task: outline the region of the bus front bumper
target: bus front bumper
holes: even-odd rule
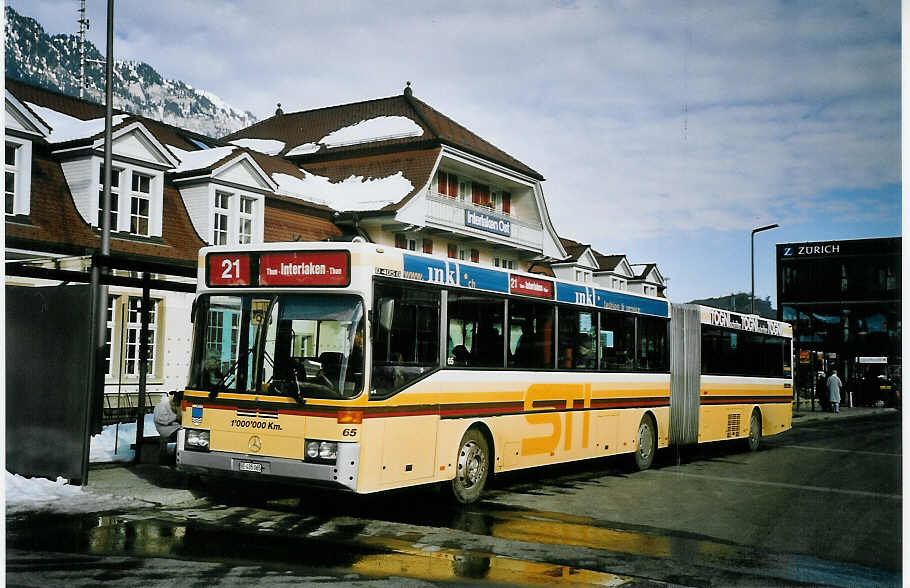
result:
[[[177,469],[191,473],[233,475],[250,479],[260,477],[266,479],[278,479],[294,482],[333,486],[340,486],[356,491],[360,449],[359,443],[339,443],[335,464],[310,463],[302,460],[218,451],[193,451],[184,449],[181,435],[177,449]]]

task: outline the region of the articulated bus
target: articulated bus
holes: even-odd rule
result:
[[[186,472],[321,484],[366,493],[429,483],[447,483],[457,501],[468,504],[479,497],[490,475],[523,468],[628,453],[639,469],[649,468],[658,448],[735,439],[756,450],[761,437],[790,429],[792,416],[791,327],[785,323],[700,306],[670,304],[667,300],[362,242],[297,242],[235,247],[207,247],[200,251],[192,363],[182,406],[183,427],[178,436],[177,466]]]

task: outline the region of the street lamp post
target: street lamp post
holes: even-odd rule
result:
[[[756,233],[780,227],[777,223],[753,229],[751,233],[751,298],[750,296],[751,304],[751,314],[755,314],[754,304],[755,300],[754,293],[755,289],[754,268],[754,238]]]

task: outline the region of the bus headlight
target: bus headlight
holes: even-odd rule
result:
[[[210,431],[206,430],[187,429],[185,439],[185,448],[189,450],[204,451],[209,451]]]
[[[306,461],[323,462],[329,462],[334,463],[337,456],[337,442],[314,440],[305,440]]]

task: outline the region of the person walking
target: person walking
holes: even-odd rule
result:
[[[827,378],[828,399],[832,406],[833,412],[838,413],[839,411],[839,404],[841,400],[841,389],[843,385],[841,380],[837,375],[837,370],[832,370],[831,375]]]

